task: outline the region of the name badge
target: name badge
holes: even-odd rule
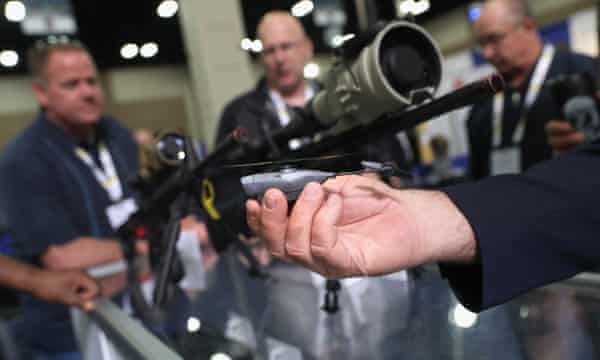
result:
[[[113,229],[116,230],[128,220],[130,216],[138,210],[138,206],[133,198],[126,198],[106,208],[106,214]]]
[[[181,230],[176,246],[184,271],[184,277],[180,280],[179,285],[184,289],[194,291],[198,291],[203,290],[206,286],[206,278],[203,265],[199,239],[195,231],[187,230]]]
[[[512,174],[516,174],[521,172],[521,156],[520,149],[514,145],[513,147],[498,149],[492,151],[491,158],[491,165],[490,167],[491,175]]]

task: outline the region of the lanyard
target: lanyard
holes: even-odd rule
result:
[[[517,144],[521,142],[525,131],[525,114],[533,104],[537,98],[540,92],[553,59],[555,51],[554,45],[545,45],[541,56],[535,68],[526,93],[524,103],[521,111],[522,115],[514,131],[512,138],[512,143]],[[504,99],[504,93],[502,92],[495,95],[493,102],[493,147],[496,148],[501,145],[502,137],[502,122]]]
[[[275,107],[279,121],[282,126],[286,126],[291,120],[287,105],[286,104],[280,94],[274,90],[270,90],[269,95]],[[305,101],[309,100],[313,97],[315,92],[313,88],[309,85],[307,85],[305,91],[304,95]]]
[[[109,151],[103,143],[99,143],[99,157],[104,171],[97,166],[92,157],[87,151],[78,146],[75,150],[76,155],[89,167],[98,182],[107,192],[111,200],[115,202],[121,199],[123,194],[122,187]]]

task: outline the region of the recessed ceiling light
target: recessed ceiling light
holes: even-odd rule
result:
[[[240,45],[243,50],[247,51],[251,50],[252,46],[253,43],[251,39],[247,38],[245,38],[241,40]]]
[[[172,17],[177,13],[179,6],[176,0],[165,0],[158,6],[157,11],[158,16],[162,18],[168,18]]]
[[[2,50],[4,51],[0,51],[0,65],[4,66],[5,67],[13,67],[17,65],[19,61],[19,56],[17,52],[13,50]]]
[[[139,51],[138,45],[131,43],[125,43],[121,48],[120,52],[121,56],[125,59],[132,59],[136,57],[138,55]]]
[[[143,45],[140,49],[140,55],[145,58],[149,58],[154,56],[158,53],[159,49],[158,44],[154,42],[148,42]]]
[[[291,12],[293,16],[298,17],[302,17],[308,14],[313,11],[314,7],[314,5],[313,1],[307,0],[303,0],[298,2],[291,8]]]
[[[399,11],[400,16],[411,14],[410,15],[416,16],[424,13],[430,9],[430,0],[405,0],[398,3],[397,8]]]
[[[261,40],[257,39],[253,41],[251,46],[251,50],[256,53],[260,53],[263,49],[263,45]]]
[[[26,16],[26,8],[22,1],[9,1],[5,3],[4,12],[5,16],[9,21],[18,22],[23,21]]]

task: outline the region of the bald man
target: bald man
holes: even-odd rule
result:
[[[340,317],[348,317],[350,324],[347,333],[333,341],[329,341],[325,327],[327,313],[320,310],[325,292],[325,279],[319,275],[297,266],[280,262],[269,264],[269,273],[279,280],[276,287],[269,287],[264,293],[270,310],[264,323],[268,324],[263,332],[301,350],[305,359],[330,358],[348,359],[385,358],[382,352],[395,350],[379,346],[385,336],[394,337],[393,332],[403,328],[410,308],[409,279],[406,273],[396,274],[392,277],[353,282],[343,282],[340,298]],[[313,45],[298,19],[283,11],[273,11],[265,14],[258,24],[257,35],[264,47],[258,58],[265,74],[255,88],[235,99],[225,107],[217,136],[217,143],[238,126],[243,126],[251,137],[263,138],[265,132],[270,132],[287,125],[290,120],[290,108],[304,106],[318,90],[318,84],[304,78],[303,69],[313,56]],[[232,223],[232,219],[238,219],[239,228],[252,235],[246,228],[244,205],[245,197],[239,182],[239,175],[217,182],[216,200],[222,209],[232,209],[231,212],[223,211],[228,223]],[[360,152],[361,159],[380,161],[383,154],[402,155],[403,149],[395,137],[390,136],[390,142],[396,146],[395,150],[379,141],[366,143],[358,149],[351,149],[352,153]],[[357,307],[369,315],[369,322],[364,324],[351,319],[355,303]],[[309,142],[303,139],[290,142],[290,147]],[[367,289],[370,295],[367,299],[359,293],[359,289]],[[385,318],[393,313],[395,321],[392,325]],[[353,165],[360,166],[358,159]],[[342,353],[350,350],[352,354]]]
[[[251,136],[261,136],[263,129],[273,130],[286,125],[290,121],[289,106],[304,106],[316,91],[316,85],[306,80],[303,75],[304,66],[313,58],[313,44],[306,34],[298,19],[283,11],[273,11],[264,15],[257,28],[257,35],[263,45],[263,50],[260,54],[260,62],[264,70],[264,78],[260,80],[255,89],[237,98],[225,107],[217,134],[217,142],[221,140],[237,126],[244,126]]]
[[[561,109],[549,90],[543,87],[544,82],[561,74],[568,74],[576,72],[589,72],[595,75],[595,66],[592,58],[562,50],[544,43],[540,36],[525,2],[521,0],[487,0],[481,7],[480,16],[475,22],[473,28],[475,40],[482,56],[504,76],[508,85],[505,91],[486,102],[480,103],[472,108],[467,124],[470,152],[470,175],[476,179],[490,175],[521,172],[536,163],[551,157],[552,150],[547,141],[544,126],[551,120],[561,118]]]
[[[304,78],[304,67],[313,57],[313,43],[308,37],[300,21],[288,12],[277,10],[268,12],[259,21],[256,33],[264,46],[258,58],[265,74],[254,89],[239,96],[226,105],[222,114],[216,137],[216,143],[220,142],[237,127],[243,127],[251,139],[264,139],[265,135],[287,125],[290,121],[292,107],[304,107],[319,89],[318,83]],[[416,141],[413,133],[407,138],[398,139],[394,133],[388,137],[366,141],[360,148],[340,149],[339,153],[350,153],[357,154],[352,159],[335,165],[339,167],[356,166],[363,160],[386,162],[394,162],[397,166],[408,170],[417,159]],[[230,182],[222,181],[219,187],[226,189],[226,199],[220,199],[217,190],[217,203],[221,204],[222,209],[235,208],[237,212],[238,226],[246,228],[245,216],[240,205],[245,200],[243,195],[236,197],[231,190],[236,187],[241,189],[238,177]],[[309,142],[306,138],[290,140],[289,146],[292,150]]]
[[[291,119],[290,107],[300,107],[305,105],[319,89],[317,83],[305,79],[303,73],[304,66],[313,58],[313,44],[306,34],[302,25],[297,18],[284,11],[272,11],[265,14],[259,22],[256,33],[263,45],[263,50],[258,57],[264,72],[256,87],[232,100],[223,110],[216,136],[216,143],[220,142],[237,127],[243,127],[251,139],[263,139],[265,133],[269,133],[287,125]],[[246,200],[237,174],[230,177],[221,179],[217,185],[216,198],[217,206],[232,223],[236,230],[249,234],[241,204]],[[291,146],[300,146],[300,141],[291,142]]]

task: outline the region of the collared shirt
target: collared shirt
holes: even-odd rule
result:
[[[551,157],[552,151],[546,140],[545,125],[550,120],[559,119],[562,115],[558,104],[548,89],[542,88],[535,102],[527,111],[527,123],[522,140],[519,144],[521,152],[521,159],[520,164],[523,170],[536,163]],[[473,105],[467,123],[469,146],[469,168],[470,176],[474,179],[479,179],[490,175],[490,154],[493,148],[493,132],[492,127],[493,99]],[[596,74],[596,64],[593,58],[557,49],[546,78],[550,79],[561,74],[569,74],[577,72],[588,72],[592,74]],[[502,145],[511,144],[515,127],[521,116],[506,114],[506,108],[503,117]],[[520,88],[513,90],[520,92],[520,101],[522,104],[525,91]],[[505,104],[509,101],[517,103],[510,94],[505,99]]]
[[[40,256],[45,253],[49,246],[63,244],[82,236],[105,238],[115,237],[115,233],[104,211],[112,202],[107,193],[99,184],[88,167],[76,156],[75,151],[78,141],[49,120],[42,112],[33,123],[5,148],[0,159],[0,206],[7,219],[7,226],[15,241],[15,254],[22,259],[38,265]],[[76,349],[69,316],[65,306],[46,303],[25,294],[23,298],[26,334],[29,344],[49,352],[68,352]],[[111,152],[117,173],[124,183],[137,172],[137,146],[128,132],[114,120],[106,117],[101,119],[97,126],[106,132],[103,138]],[[125,185],[125,194],[131,194],[131,190]]]

